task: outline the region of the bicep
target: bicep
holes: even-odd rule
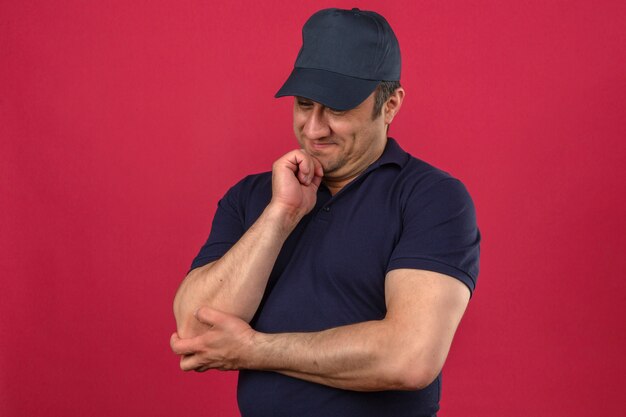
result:
[[[427,362],[435,376],[439,373],[445,361],[456,330],[467,306],[470,296],[469,288],[459,280],[443,274],[431,271],[411,269],[397,269],[389,272],[386,277],[385,294],[387,309],[386,319],[392,322],[404,333],[402,342],[417,356],[415,360],[421,362]]]

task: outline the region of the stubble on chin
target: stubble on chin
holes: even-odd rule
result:
[[[319,159],[322,165],[323,170],[324,172],[324,176],[327,177],[339,170],[343,165],[342,161],[338,160],[325,160]]]

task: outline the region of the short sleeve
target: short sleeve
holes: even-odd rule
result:
[[[192,262],[190,270],[203,266],[222,257],[241,237],[245,233],[244,217],[242,211],[238,205],[238,194],[240,190],[240,183],[230,189],[222,199],[218,202],[218,206],[213,220],[210,234],[206,242],[201,248],[198,254]]]
[[[445,178],[418,192],[411,192],[403,208],[403,226],[399,241],[392,253],[387,270],[406,268],[428,270],[448,275],[458,279],[468,286],[472,294],[474,290],[479,270],[480,233],[477,225],[474,205],[470,196],[463,184],[454,178]]]

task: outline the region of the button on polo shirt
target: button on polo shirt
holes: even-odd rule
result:
[[[344,325],[384,318],[386,311],[384,292],[385,276],[392,269],[405,268],[431,270],[451,276],[463,282],[472,293],[477,279],[480,235],[476,223],[473,203],[464,186],[450,175],[405,153],[393,139],[389,139],[383,155],[358,177],[333,196],[323,184],[319,188],[315,207],[301,221],[285,242],[272,271],[260,306],[251,323],[256,330],[269,333],[318,331]],[[243,416],[292,415],[393,416],[432,414],[438,409],[440,378],[424,390],[412,392],[347,393],[343,391],[270,372],[241,371],[238,388],[239,406]],[[218,205],[209,238],[192,264],[192,269],[218,259],[232,247],[260,215],[271,199],[271,172],[247,177],[230,189]]]

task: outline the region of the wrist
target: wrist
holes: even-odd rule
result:
[[[278,202],[271,201],[265,209],[264,214],[269,222],[275,226],[279,230],[287,237],[293,230],[304,216],[303,211],[292,207],[286,206]]]
[[[250,329],[250,332],[245,342],[241,346],[238,356],[238,369],[245,369],[264,370],[266,367],[262,360],[264,354],[262,351],[262,347],[267,341],[268,334],[263,333]]]

